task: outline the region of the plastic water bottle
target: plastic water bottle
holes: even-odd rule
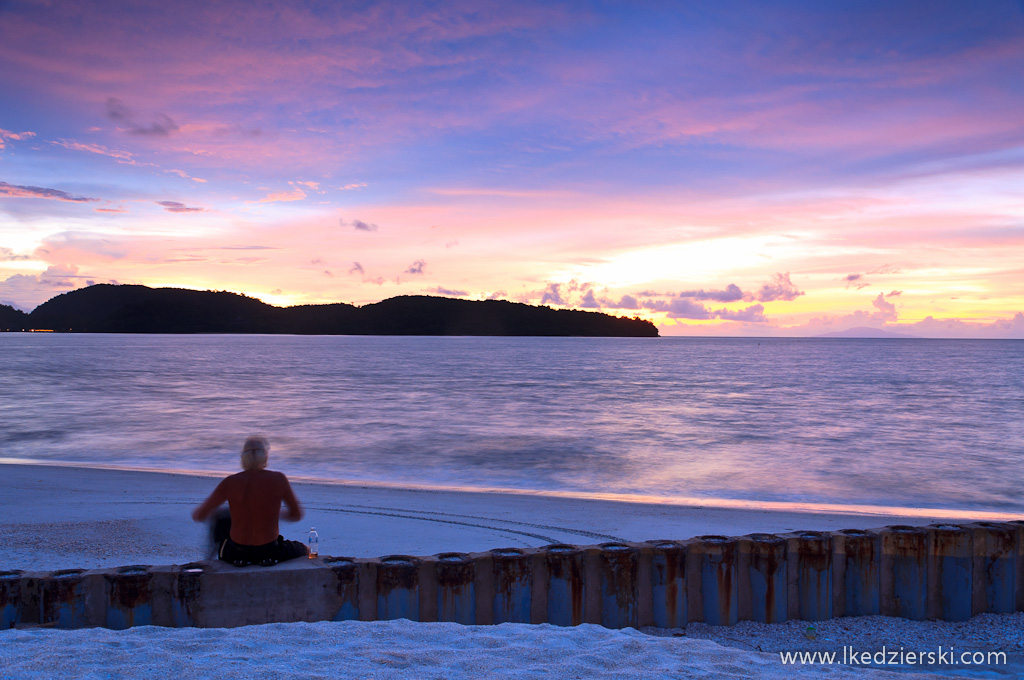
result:
[[[308,557],[311,559],[318,557],[318,544],[319,538],[315,527],[312,527],[309,534],[308,541]]]

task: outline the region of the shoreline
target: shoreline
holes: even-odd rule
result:
[[[667,496],[604,492],[566,491],[538,489],[520,489],[509,487],[471,487],[452,485],[316,477],[286,473],[291,483],[320,486],[418,492],[436,492],[456,494],[485,494],[489,496],[522,496],[574,500],[592,500],[635,504],[707,509],[725,509],[823,514],[878,516],[889,518],[903,518],[956,519],[966,521],[1002,521],[1024,518],[1024,512],[934,507],[916,507],[788,501],[765,501],[737,499]],[[0,469],[10,465],[21,466],[174,475],[207,479],[220,479],[237,471],[217,471],[182,468],[153,468],[119,465],[89,464],[61,461],[41,461],[0,456]]]
[[[773,507],[722,507],[543,494],[454,490],[315,481],[292,477],[292,485],[307,514],[299,524],[281,523],[283,536],[303,541],[311,526],[318,528],[322,555],[372,558],[390,554],[429,555],[445,552],[477,552],[506,547],[536,547],[554,543],[591,545],[609,541],[680,540],[708,534],[736,535],[812,530],[866,529],[895,524],[925,525],[931,522],[982,519],[952,510],[916,515],[781,509]],[[202,559],[207,556],[206,526],[191,521],[189,512],[211,492],[221,473],[204,475],[60,465],[2,463],[0,487],[6,521],[0,528],[0,564],[4,569],[47,570],[70,568],[105,568],[137,564],[180,564]]]

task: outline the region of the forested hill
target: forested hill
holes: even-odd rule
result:
[[[657,337],[657,328],[649,321],[612,316],[597,312],[554,309],[504,301],[474,301],[428,296],[400,296],[360,307],[343,303],[278,307],[236,293],[125,285],[100,284],[58,295],[27,314],[9,307],[0,307],[0,330],[42,329],[65,332],[122,333],[257,333],[280,334],[565,336]]]
[[[0,331],[9,330],[20,330],[28,327],[28,314],[20,310],[7,305],[0,304]]]

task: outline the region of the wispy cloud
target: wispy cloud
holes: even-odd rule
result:
[[[79,203],[84,202],[93,202],[98,201],[101,199],[88,197],[76,196],[64,191],[50,188],[31,186],[14,185],[4,182],[0,182],[0,196],[16,197],[21,198],[35,198]]]
[[[197,207],[190,207],[182,203],[174,201],[158,201],[154,203],[161,206],[167,211],[174,213],[189,213],[202,212],[206,210],[205,208]]]
[[[24,261],[33,259],[32,256],[21,254],[16,254],[12,249],[5,247],[0,247],[0,262],[9,261]]]
[[[35,132],[27,132],[16,133],[8,130],[0,129],[0,150],[6,149],[6,140],[23,141],[35,136]]]
[[[52,144],[72,150],[85,152],[109,157],[126,164],[137,164],[132,153],[122,150],[110,149],[100,144],[84,143],[73,140],[60,139],[49,142]]]
[[[169,169],[164,171],[169,174],[173,174],[186,179],[199,183],[207,183],[207,180],[202,178],[194,177],[190,175],[184,171],[176,169]]]

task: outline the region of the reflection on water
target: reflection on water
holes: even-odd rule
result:
[[[174,469],[235,470],[237,449],[245,435],[259,431],[271,437],[273,465],[291,474],[320,478],[553,491],[654,495],[667,497],[951,508],[1007,511],[1024,509],[1024,342],[935,340],[464,338],[0,334],[0,457]]]

